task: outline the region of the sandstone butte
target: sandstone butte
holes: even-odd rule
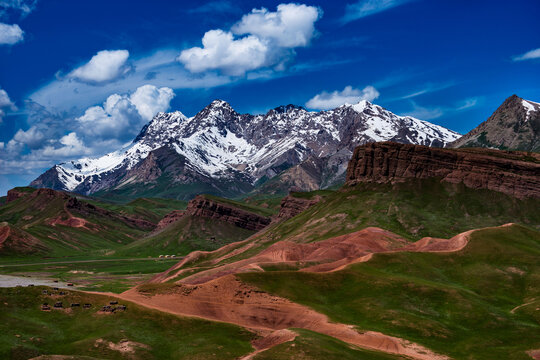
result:
[[[540,198],[540,154],[515,151],[505,151],[475,148],[449,149],[433,148],[419,145],[403,144],[391,142],[371,143],[356,148],[347,169],[346,184],[350,186],[364,182],[389,183],[403,182],[408,179],[417,179],[438,178],[445,182],[456,184],[461,183],[470,188],[477,189],[487,189],[507,194],[521,199],[526,198]]]

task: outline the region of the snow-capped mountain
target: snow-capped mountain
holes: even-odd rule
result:
[[[441,147],[461,136],[457,132],[415,118],[398,116],[379,106],[364,100],[355,105],[346,104],[330,111],[311,112],[294,105],[280,106],[262,115],[238,114],[226,101],[216,100],[190,119],[180,112],[158,113],[141,131],[130,146],[96,159],[85,158],[56,165],[32,182],[31,186],[52,188],[89,194],[101,191],[128,189],[138,184],[148,184],[163,191],[163,187],[190,185],[194,188],[192,195],[202,189],[194,184],[206,184],[203,190],[221,194],[247,191],[259,182],[269,179],[309,158],[326,158],[350,155],[355,146],[369,142],[387,140]],[[345,171],[343,165],[337,171]]]
[[[516,150],[540,152],[540,103],[527,100],[521,98],[516,95],[512,95],[503,102],[488,119],[465,135],[449,145],[451,147],[485,147],[512,150]]]

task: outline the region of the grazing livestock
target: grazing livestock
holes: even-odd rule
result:
[[[80,307],[80,304],[78,303],[71,303],[71,307]]]
[[[92,305],[88,303],[84,303],[86,304],[83,304],[83,308],[86,309],[91,308]]]
[[[62,308],[63,306],[62,302],[56,302],[54,305],[55,308]]]

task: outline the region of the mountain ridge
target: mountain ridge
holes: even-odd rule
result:
[[[85,158],[56,165],[32,182],[31,186],[66,190],[87,195],[102,191],[122,191],[132,186],[154,186],[161,181],[162,185],[174,186],[189,185],[194,188],[185,194],[186,199],[201,192],[199,188],[217,195],[246,193],[263,179],[270,179],[310,158],[327,158],[339,153],[343,156],[350,155],[356,146],[369,142],[386,140],[442,147],[458,138],[459,134],[439,126],[407,116],[398,116],[383,108],[364,100],[356,104],[346,104],[329,111],[312,112],[291,104],[277,107],[261,115],[239,114],[224,100],[215,100],[190,119],[179,111],[168,113],[158,113],[141,131],[128,147],[94,159]],[[331,172],[339,171],[335,178],[345,171],[344,166],[333,166]],[[326,169],[319,169],[320,174]],[[323,181],[317,186],[324,186]]]

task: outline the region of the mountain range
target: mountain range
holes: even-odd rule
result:
[[[268,192],[286,192],[291,188],[310,190],[327,187],[344,182],[347,164],[355,147],[368,142],[387,141],[442,147],[459,138],[460,134],[442,127],[408,116],[399,116],[379,106],[364,100],[354,105],[347,104],[329,111],[313,112],[294,105],[280,106],[261,115],[239,114],[225,101],[215,100],[190,119],[180,112],[159,113],[146,125],[128,147],[97,158],[85,158],[55,165],[31,183],[32,187],[44,187],[78,193],[126,197],[157,196],[187,199],[199,193],[208,193],[223,196],[237,196],[261,188]]]

